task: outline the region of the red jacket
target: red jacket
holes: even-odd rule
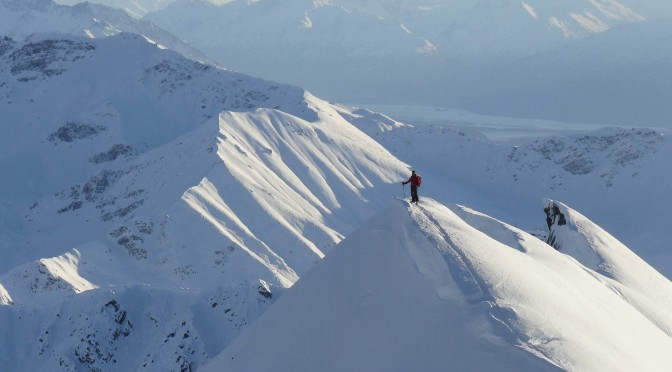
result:
[[[404,182],[404,184],[410,183],[412,185],[410,186],[416,187],[420,186],[420,177],[416,174],[412,174],[408,181]]]

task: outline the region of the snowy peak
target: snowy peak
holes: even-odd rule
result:
[[[91,170],[100,171],[147,150],[174,140],[225,109],[244,110],[264,105],[280,108],[290,112],[301,105],[303,90],[254,79],[183,58],[176,53],[159,48],[140,36],[132,34],[121,34],[113,37],[96,40],[64,36],[35,36],[26,41],[17,42],[9,38],[2,39],[0,55],[0,109],[7,123],[26,123],[25,127],[10,125],[0,141],[4,155],[0,167],[24,179],[16,190],[11,190],[14,183],[3,184],[4,191],[12,195],[32,190],[36,194],[59,191],[45,189],[53,180],[63,188],[90,177]],[[51,158],[63,156],[72,167],[61,164],[50,164],[31,174],[16,169],[16,161],[8,161],[10,156]],[[33,154],[24,151],[27,145],[35,145]],[[194,97],[198,104],[184,100],[184,96]],[[125,56],[129,53],[138,57],[130,61]],[[36,180],[46,176],[51,180]],[[53,104],[58,110],[48,109]],[[82,94],[90,98],[81,100]]]
[[[349,122],[353,110],[334,107],[299,88],[256,79],[187,59],[134,34],[124,33],[99,39],[59,35],[37,35],[24,40],[3,39],[0,60],[0,113],[4,130],[0,142],[0,171],[14,176],[0,184],[0,202],[5,212],[0,217],[0,238],[3,242],[0,283],[2,304],[0,315],[1,345],[16,345],[17,351],[0,348],[0,363],[11,369],[25,368],[39,370],[59,365],[75,368],[136,370],[149,367],[164,370],[196,368],[216,354],[267,309],[274,300],[337,243],[386,204],[408,167]]]
[[[0,162],[0,166],[17,177],[5,187],[6,202],[23,222],[22,233],[31,236],[27,243],[14,238],[14,247],[38,247],[29,250],[35,258],[50,257],[69,247],[101,239],[122,254],[121,261],[151,262],[168,267],[166,280],[196,284],[213,274],[237,279],[238,271],[225,268],[251,265],[244,279],[261,279],[286,288],[358,224],[369,218],[387,196],[372,189],[398,181],[407,168],[384,148],[351,125],[342,111],[298,88],[255,79],[187,60],[172,52],[158,49],[139,36],[124,34],[99,40],[73,38],[45,39],[46,47],[37,47],[31,42],[15,45],[9,55],[31,55],[19,51],[38,49],[45,60],[27,71],[36,77],[25,81],[11,73],[15,59],[5,57],[8,67],[4,76],[10,99],[2,108],[13,122],[30,122],[29,130],[8,129],[4,150],[13,160]],[[26,105],[10,104],[35,93],[34,86],[42,87],[32,101],[57,103],[63,109],[77,103],[77,110],[45,113]],[[121,49],[144,56],[131,64],[115,63]],[[175,233],[196,221],[199,240]],[[188,247],[194,244],[203,249],[203,256],[165,248],[175,246]],[[38,172],[21,172],[16,169],[27,162],[44,165]],[[105,282],[126,281],[115,272],[104,272]],[[92,100],[80,103],[81,90],[90,89]],[[203,242],[206,236],[214,241],[221,240],[224,246],[213,247]],[[60,248],[45,243],[61,236]],[[203,264],[211,254],[218,265]],[[95,227],[81,231],[81,223]],[[21,262],[18,257],[2,263]],[[61,54],[74,59],[61,61]],[[59,74],[44,73],[58,68]],[[155,281],[163,276],[152,272]],[[192,97],[194,101],[183,101],[184,96]],[[77,87],[63,92],[63,86]],[[68,48],[79,43],[86,47]],[[25,184],[35,185],[27,191]]]
[[[544,207],[550,234],[548,242],[558,250],[573,257],[586,266],[608,277],[623,283],[636,283],[642,280],[648,280],[652,282],[636,284],[638,290],[661,287],[653,282],[670,283],[663,276],[654,271],[649,272],[646,276],[637,278],[634,274],[640,274],[643,270],[647,270],[651,267],[638,257],[628,248],[610,234],[578,212],[557,201],[545,200]]]
[[[206,61],[205,56],[169,33],[148,22],[132,18],[123,11],[96,4],[82,3],[71,6],[59,5],[50,0],[24,1],[2,0],[0,4],[0,35],[6,35],[19,40],[33,34],[46,33],[60,33],[91,38],[98,38],[110,36],[125,32],[133,33],[144,36],[162,46],[179,52],[193,59]]]
[[[209,370],[233,369],[263,370],[274,367],[295,370],[324,368],[324,351],[328,350],[329,370],[365,369],[406,370],[413,367],[425,370],[435,370],[450,365],[468,366],[472,370],[599,370],[664,369],[672,360],[667,352],[672,345],[672,338],[664,329],[670,325],[670,319],[650,316],[658,313],[655,305],[638,299],[639,291],[632,289],[633,296],[624,296],[612,283],[628,286],[598,274],[525,232],[466,208],[449,208],[426,198],[417,206],[396,202],[349,237],[279,300],[270,311],[209,365]],[[636,264],[627,268],[646,277],[653,269]],[[256,355],[259,349],[268,350],[262,359]],[[661,284],[669,291],[672,282]]]
[[[490,1],[473,2],[457,15],[449,15],[450,6],[439,10],[449,17],[448,26],[441,26],[442,31],[436,40],[443,51],[466,55],[473,54],[484,55],[501,54],[524,55],[549,49],[570,40],[578,39],[606,31],[620,24],[633,22],[644,21],[644,17],[632,9],[615,0],[598,1],[586,0],[556,1],[530,1],[516,2],[507,1],[494,4]]]
[[[561,252],[574,258],[588,268],[604,276],[605,285],[612,287],[668,334],[672,336],[671,322],[672,317],[667,310],[672,306],[672,288],[669,280],[655,270],[614,237],[578,212],[557,201],[546,200],[544,209],[547,215],[547,223],[549,227],[549,243]]]
[[[643,16],[637,13],[623,4],[613,0],[609,0],[599,2],[595,1],[583,2],[583,4],[577,4],[572,10],[567,10],[563,18],[569,18],[581,28],[583,32],[594,33],[599,33],[608,30],[614,24],[618,22],[633,22],[646,20]],[[527,3],[523,1],[521,4],[534,20],[539,20],[548,19],[549,29],[554,27],[563,32],[563,35],[568,38],[582,36],[577,32],[572,31],[568,25],[569,19],[563,20],[556,15],[548,14],[549,9],[546,6],[547,2],[531,5],[531,3],[539,3],[531,1]],[[556,12],[560,9],[554,9]]]
[[[388,118],[359,110],[350,120],[406,163],[420,168],[428,181],[420,193],[441,200],[449,200],[482,211],[486,211],[499,219],[511,221],[528,231],[545,230],[546,223],[538,218],[539,201],[549,197],[582,207],[582,212],[589,216],[667,277],[672,273],[667,253],[666,220],[659,218],[670,209],[668,191],[672,186],[672,165],[668,160],[672,155],[672,142],[665,131],[642,129],[609,128],[571,135],[553,135],[516,146],[497,144],[462,131],[443,126],[421,125],[416,127],[399,124]],[[487,200],[481,197],[481,193],[492,196]],[[369,118],[359,125],[358,118]],[[525,121],[520,121],[521,128],[526,128]]]
[[[122,9],[135,18],[140,18],[150,12],[164,8],[175,0],[94,0],[89,3],[103,4],[107,6]],[[58,3],[63,4],[74,5],[78,3],[82,3],[82,1],[76,0],[57,0]]]
[[[97,286],[81,276],[79,270],[81,254],[74,248],[72,251],[57,257],[42,259],[38,261],[26,264],[11,271],[0,277],[0,284],[4,293],[2,297],[3,304],[14,303],[25,305],[39,303],[47,303],[54,300],[54,297],[76,294],[98,288]]]

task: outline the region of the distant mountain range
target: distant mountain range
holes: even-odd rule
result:
[[[670,58],[652,59],[667,49],[668,30],[647,25],[650,18],[672,17],[672,2],[605,1],[574,0],[570,1],[475,2],[436,1],[424,3],[388,1],[290,1],[281,3],[263,0],[254,2],[236,1],[217,7],[205,1],[175,1],[166,9],[149,14],[146,18],[192,44],[229,68],[263,77],[300,85],[331,100],[367,103],[396,103],[458,107],[485,114],[538,118],[610,125],[669,126],[669,112],[659,105],[660,87],[669,85],[671,78],[664,67]],[[622,56],[635,62],[627,65],[617,62]],[[634,49],[626,40],[638,40]],[[615,96],[613,101],[601,98]],[[670,24],[662,19],[659,24]]]
[[[140,18],[150,12],[163,9],[175,0],[95,0],[88,2],[95,4],[100,4],[116,8],[122,9],[130,15],[136,18]],[[85,2],[84,1],[74,0],[57,0],[56,3],[67,5],[74,5]]]
[[[203,53],[196,50],[173,35],[148,22],[133,18],[123,11],[105,6],[88,3],[80,3],[74,6],[66,6],[57,4],[51,0],[0,0],[0,34],[20,39],[35,33],[62,33],[93,38],[99,38],[126,32],[142,35],[164,47],[177,51],[190,58],[203,61],[207,60]]]
[[[639,22],[620,26],[612,30],[566,44],[549,51],[498,67],[480,77],[476,86],[466,84],[456,88],[461,94],[458,105],[467,109],[478,111],[485,107],[487,112],[495,115],[554,119],[567,122],[596,123],[645,127],[671,127],[672,108],[667,103],[667,93],[672,82],[672,73],[668,67],[672,61],[672,50],[668,46],[672,37],[672,17],[648,22]]]

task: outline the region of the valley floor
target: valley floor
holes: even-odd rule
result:
[[[623,126],[604,124],[572,123],[549,120],[492,116],[479,114],[455,108],[445,107],[404,104],[400,105],[352,103],[348,106],[365,108],[374,112],[382,113],[395,119],[416,126],[424,126],[433,125],[452,128],[474,135],[483,135],[491,141],[498,143],[519,144],[535,139],[553,135],[565,135],[583,133],[600,129],[606,127],[623,127]],[[646,127],[668,133],[670,129]]]

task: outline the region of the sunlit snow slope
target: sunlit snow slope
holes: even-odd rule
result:
[[[623,242],[647,262],[668,277],[672,279],[672,259],[669,254],[668,223],[664,217],[672,207],[669,191],[672,187],[672,164],[669,160],[672,156],[672,141],[668,133],[650,129],[631,129],[609,128],[564,136],[555,135],[530,141],[517,146],[493,143],[483,137],[441,126],[408,126],[384,116],[367,111],[345,108],[342,114],[403,161],[411,165],[423,175],[423,184],[420,193],[442,201],[459,203],[480,210],[528,231],[546,231],[547,227],[539,217],[539,200],[550,198],[581,206],[582,212]]]
[[[123,34],[98,40],[59,35],[36,35],[26,40],[0,38],[0,172],[5,175],[0,186],[0,305],[0,364],[11,370],[48,370],[58,366],[68,369],[169,370],[195,368],[222,350],[237,334],[255,320],[278,296],[337,243],[383,207],[408,171],[407,166],[345,119],[340,110],[301,89],[236,74],[187,59],[135,35]]]
[[[671,318],[656,311],[672,299],[672,282],[659,280],[655,290],[648,290],[618,275],[608,278],[517,228],[461,206],[448,207],[426,198],[417,207],[398,200],[346,239],[319,265],[305,276],[262,318],[204,370],[220,371],[257,370],[375,370],[398,371],[416,370],[505,371],[536,370],[630,371],[634,370],[665,371],[672,362]],[[613,250],[611,272],[628,272],[639,278],[660,277],[650,266],[640,263],[630,251],[592,223],[566,207],[561,207],[574,223],[566,226],[566,234],[576,236],[578,244],[566,241],[567,246],[579,251],[587,249],[579,240],[602,239],[593,243],[594,248],[603,251]]]

